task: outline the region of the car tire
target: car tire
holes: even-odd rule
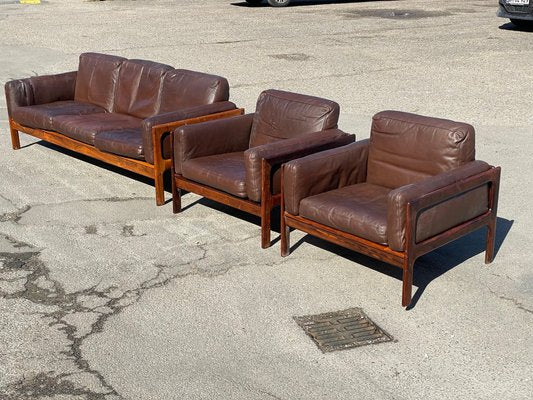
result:
[[[247,3],[254,6],[257,5],[258,5],[263,1],[261,0],[246,0]]]
[[[533,21],[517,19],[510,19],[511,23],[520,28],[525,28],[532,29],[533,27]]]
[[[281,7],[289,5],[290,1],[291,0],[268,0],[268,4],[274,7]]]

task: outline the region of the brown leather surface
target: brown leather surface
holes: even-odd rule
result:
[[[229,85],[227,80],[222,77],[189,70],[177,69],[167,72],[163,78],[161,89],[158,113],[164,113],[181,109],[229,100]]]
[[[385,245],[387,244],[387,200],[390,189],[367,183],[362,183],[333,190],[306,198],[301,201],[299,210],[301,216],[311,220],[339,230],[353,234],[371,241]]]
[[[143,119],[157,114],[159,108],[158,104],[162,78],[166,72],[174,69],[167,65],[145,60],[128,60],[123,62],[120,68],[113,110],[117,113],[127,114]]]
[[[210,121],[199,124],[188,125],[180,127],[173,132],[174,138],[174,156],[173,158],[174,168],[177,173],[182,173],[182,164],[187,161],[196,158],[235,152],[242,152],[248,148],[250,132],[253,119],[253,114],[245,115]],[[245,175],[243,163],[243,169],[242,174]]]
[[[153,163],[152,126],[154,126],[171,122],[185,120],[191,118],[232,110],[236,108],[234,103],[227,101],[224,101],[215,103],[185,108],[171,112],[160,114],[144,119],[143,124],[143,143],[145,150],[145,156],[148,163]],[[172,150],[170,144],[170,133],[162,137],[162,150],[164,158],[171,158]]]
[[[388,197],[388,237],[389,245],[393,250],[402,251],[405,247],[405,224],[407,203],[424,195],[487,170],[491,167],[483,161],[472,161],[460,167],[409,185],[404,186],[391,191]],[[417,241],[426,239],[481,214],[487,210],[488,204],[488,190],[487,185],[465,195],[448,200],[424,211],[420,216],[417,225]]]
[[[298,216],[300,203],[305,198],[339,188],[365,182],[366,178],[366,168],[368,153],[369,139],[313,154],[289,162],[284,164],[284,193],[285,211]]]
[[[14,109],[18,107],[37,105],[59,101],[74,100],[74,86],[76,81],[77,71],[53,75],[46,75],[11,81],[7,82],[5,85],[6,101],[9,115],[11,115]]]
[[[316,97],[271,89],[262,92],[258,99],[250,140],[250,148],[297,136],[304,133],[309,133],[327,129],[336,128],[340,110],[339,105],[333,101]]]
[[[106,109],[108,112],[112,112],[115,95],[116,86],[119,74],[120,67],[125,58],[116,56],[96,53],[84,53],[80,55],[79,62],[78,75],[76,80],[75,93],[74,99],[81,102],[86,102],[94,104]]]
[[[53,118],[52,123],[52,129],[71,138],[93,145],[95,136],[100,132],[125,129],[141,129],[142,120],[125,114],[109,113],[104,113],[100,114],[94,114],[74,116],[64,115],[58,116]]]
[[[395,111],[385,111],[374,115],[371,131],[367,181],[374,184],[394,188],[409,184],[457,167],[474,160],[475,152],[474,128],[468,124]]]
[[[7,106],[8,111],[8,115],[11,116],[13,111],[16,107],[27,106],[33,105],[33,95],[31,87],[29,83],[29,79],[19,79],[6,82],[4,86]]]
[[[337,129],[331,129],[322,131],[302,134],[299,136],[251,148],[245,151],[244,156],[246,172],[246,184],[248,199],[258,202],[261,200],[261,190],[262,184],[261,169],[262,159],[271,159],[277,157],[283,157],[284,161],[304,156],[311,153],[347,144],[349,142],[353,142],[354,136]],[[272,188],[273,195],[280,192],[280,174],[278,173],[273,177]]]
[[[95,105],[73,101],[59,101],[50,103],[21,107],[15,107],[11,113],[11,117],[17,122],[25,126],[49,130],[53,130],[53,119],[60,115],[82,115],[100,113],[105,113],[105,109],[102,108]]]
[[[98,133],[94,140],[95,147],[102,151],[136,159],[144,160],[142,133],[141,129],[121,129],[123,130],[106,131]]]
[[[230,153],[220,154],[197,158],[187,160],[182,165],[182,175],[186,178],[223,191],[242,198],[246,198],[246,194],[243,152],[234,152]]]

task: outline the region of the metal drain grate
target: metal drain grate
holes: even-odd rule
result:
[[[322,352],[329,352],[358,347],[360,346],[392,341],[393,337],[372,322],[360,308],[352,308],[346,310],[327,313],[322,314],[297,317],[293,317],[296,322],[313,340]]]

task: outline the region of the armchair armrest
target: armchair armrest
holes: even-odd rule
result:
[[[494,175],[496,168],[490,166],[482,161],[472,161],[460,167],[415,183],[392,190],[388,195],[387,224],[389,247],[394,250],[401,251],[405,250],[408,208],[414,223],[410,228],[409,236],[417,243],[443,232],[451,228],[485,213],[491,207],[490,190],[489,185],[499,179],[499,168],[497,179]]]
[[[254,114],[252,113],[245,115],[205,122],[201,124],[183,126],[176,129],[173,133],[173,160],[174,168],[177,173],[181,173],[181,167],[182,163],[190,159],[219,154],[243,151],[248,148]]]
[[[143,120],[142,128],[143,132],[143,144],[146,161],[153,164],[155,159],[154,155],[154,151],[162,156],[162,158],[170,158],[172,150],[170,144],[170,133],[174,129],[180,126],[225,116],[220,114],[233,111],[235,114],[242,113],[232,102],[225,101],[209,104],[186,108],[153,116]],[[200,117],[206,117],[205,119]]]
[[[283,165],[283,179],[282,183],[285,211],[298,216],[300,202],[305,198],[321,193],[366,181],[369,140],[367,139],[352,144],[324,151],[291,161]]]
[[[251,148],[245,151],[244,157],[246,174],[246,186],[248,198],[254,201],[260,201],[262,188],[262,168],[265,163],[271,170],[267,175],[277,171],[283,163],[298,158],[321,151],[345,145],[351,143],[355,140],[355,135],[348,134],[338,129],[331,129],[302,135],[289,139],[282,140]],[[280,182],[280,174],[271,182],[275,192],[279,192]]]
[[[65,100],[73,100],[74,96],[77,71],[70,72],[53,75],[45,75],[10,81],[5,84],[5,90],[8,112],[11,116],[11,111],[16,107],[36,105]]]

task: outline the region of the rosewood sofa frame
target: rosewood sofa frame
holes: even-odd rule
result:
[[[303,217],[290,214],[285,211],[283,196],[284,187],[282,183],[281,214],[281,256],[287,256],[290,252],[290,228],[294,228],[333,243],[396,266],[403,269],[402,290],[402,307],[408,307],[412,299],[413,267],[417,258],[482,227],[487,226],[485,264],[493,262],[494,254],[499,186],[501,167],[492,167],[486,171],[429,193],[409,202],[407,206],[405,233],[406,244],[403,252],[393,250],[388,247],[340,230],[315,222]],[[421,212],[436,205],[482,186],[489,185],[488,207],[487,211],[481,215],[420,242],[416,243],[416,225]]]
[[[165,203],[163,175],[166,171],[171,169],[171,159],[167,159],[163,158],[161,141],[163,136],[179,126],[197,123],[240,115],[244,114],[244,109],[238,108],[231,110],[212,114],[158,125],[152,127],[152,138],[154,150],[154,165],[144,161],[101,151],[93,146],[66,136],[57,132],[27,127],[18,123],[11,118],[9,119],[12,147],[15,151],[21,148],[20,144],[19,131],[53,144],[107,163],[155,180],[156,205],[160,206]]]

